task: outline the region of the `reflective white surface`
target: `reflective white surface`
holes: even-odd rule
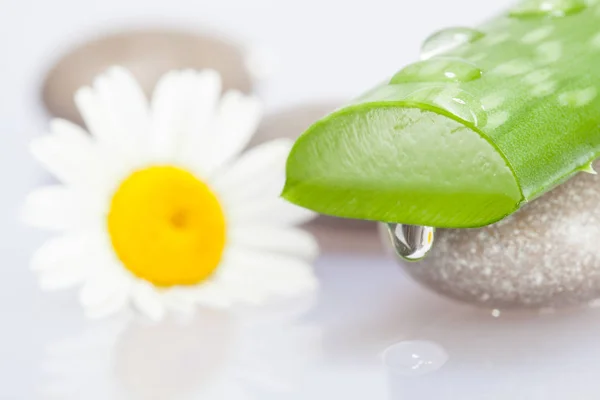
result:
[[[136,319],[119,318],[97,322],[83,321],[72,293],[42,295],[25,279],[12,285],[1,284],[6,299],[0,309],[4,319],[1,373],[11,377],[1,387],[0,398],[65,399],[221,399],[296,399],[317,398],[378,399],[437,398],[484,399],[596,399],[600,327],[600,309],[573,310],[557,313],[492,315],[491,310],[480,310],[450,302],[427,292],[405,279],[392,262],[376,259],[354,259],[327,255],[319,262],[318,270],[323,282],[322,290],[312,306],[307,302],[288,304],[266,310],[249,310],[227,313],[202,310],[189,322],[169,320],[155,326]],[[428,374],[407,374],[384,365],[383,350],[399,342],[424,340],[436,343],[448,354],[447,362]]]
[[[40,74],[59,50],[99,27],[137,25],[150,21],[171,25],[180,20],[183,26],[211,26],[272,48],[280,58],[280,69],[262,90],[270,110],[307,100],[351,96],[412,60],[416,60],[420,43],[430,32],[444,26],[476,23],[509,3],[472,0],[403,2],[399,1],[344,2],[344,16],[339,16],[339,1],[284,2],[279,0],[167,1],[109,0],[94,2],[69,0],[4,2],[0,16],[0,48],[5,56],[0,66],[0,183],[0,249],[2,274],[0,281],[0,399],[253,399],[373,399],[550,400],[557,399],[597,400],[600,368],[600,309],[579,309],[557,313],[492,315],[492,310],[478,310],[437,297],[408,280],[391,259],[324,255],[316,268],[322,283],[320,294],[311,302],[288,304],[269,310],[248,310],[227,314],[201,310],[188,325],[170,320],[156,326],[125,318],[94,322],[83,320],[74,292],[41,293],[26,265],[31,252],[42,240],[44,235],[22,228],[16,221],[17,207],[27,189],[46,179],[25,153],[27,140],[45,127],[45,118],[36,101]],[[386,348],[402,341],[430,341],[444,348],[449,360],[433,373],[410,377],[385,368],[382,355]]]

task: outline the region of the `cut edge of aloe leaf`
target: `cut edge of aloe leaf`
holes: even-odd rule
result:
[[[337,111],[312,125],[297,141],[289,155],[286,167],[286,182],[282,195],[288,201],[320,213],[339,217],[448,228],[464,228],[485,226],[497,221],[517,210],[523,201],[522,192],[513,170],[503,153],[480,131],[472,124],[429,104],[404,101],[387,101],[352,105]]]

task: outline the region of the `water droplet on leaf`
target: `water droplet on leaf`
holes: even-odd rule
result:
[[[398,255],[403,258],[411,261],[415,261],[423,258],[429,251],[433,245],[435,229],[431,227],[410,225],[396,224],[391,223],[387,226],[395,250]]]
[[[446,52],[450,51],[462,45],[473,42],[480,39],[485,36],[482,32],[470,28],[462,27],[454,27],[439,31],[433,34],[426,39],[421,48],[421,59],[425,60]]]
[[[556,17],[562,17],[578,13],[584,10],[587,6],[586,0],[526,0],[510,11],[510,16],[517,18]]]
[[[403,100],[409,102],[413,102],[417,104],[423,104],[439,108],[461,120],[471,124],[477,127],[484,127],[487,123],[487,115],[480,101],[473,95],[455,86],[432,86],[418,90],[407,95]]]
[[[416,340],[418,341],[404,341],[391,346],[384,351],[384,363],[393,374],[414,377],[429,374],[439,370],[448,361],[449,357],[444,348],[435,342]]]
[[[472,64],[462,60],[446,58],[435,58],[410,64],[394,75],[390,82],[392,84],[396,84],[418,82],[469,82],[481,78],[482,72],[479,68]]]

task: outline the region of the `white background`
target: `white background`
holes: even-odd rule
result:
[[[39,386],[48,381],[48,346],[72,336],[83,342],[89,333],[102,332],[101,326],[83,323],[73,294],[40,294],[26,265],[30,252],[42,237],[20,227],[16,220],[17,207],[27,189],[45,178],[25,153],[27,139],[43,131],[47,118],[38,102],[40,81],[46,69],[71,46],[108,29],[151,26],[167,26],[222,33],[245,45],[258,45],[269,49],[277,56],[279,69],[259,88],[270,112],[304,102],[353,97],[418,57],[419,45],[429,33],[446,26],[472,26],[510,5],[508,0],[368,0],[292,0],[101,0],[0,0],[0,239],[0,399],[26,399],[45,398]],[[410,399],[460,398],[465,399],[598,399],[595,385],[599,361],[600,314],[590,311],[547,316],[503,316],[493,320],[486,311],[475,311],[429,294],[404,278],[395,264],[388,259],[357,259],[328,255],[317,266],[324,285],[316,306],[302,321],[311,331],[310,348],[293,348],[287,362],[310,352],[311,360],[303,363],[289,392],[272,396],[276,399]],[[390,386],[379,355],[389,345],[404,339],[433,339],[448,349],[451,367],[426,380],[408,381],[394,377]],[[114,382],[97,370],[100,360],[83,352],[70,368],[87,376],[86,393],[73,398],[93,399]],[[165,370],[165,375],[174,376],[195,368],[193,360]],[[148,344],[148,359],[153,357],[152,349],[178,340],[176,334]],[[69,386],[74,380],[64,379],[56,384]],[[132,364],[143,369],[143,357]]]

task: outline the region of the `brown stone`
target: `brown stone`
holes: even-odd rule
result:
[[[141,30],[108,35],[86,43],[72,50],[58,61],[49,72],[44,80],[42,94],[44,104],[52,115],[81,123],[81,119],[75,107],[73,96],[76,90],[82,86],[91,84],[94,78],[111,66],[116,65],[124,66],[134,74],[148,95],[154,87],[159,77],[169,70],[190,68],[194,69],[213,68],[222,74],[225,89],[235,88],[247,93],[252,90],[252,80],[244,65],[243,53],[238,46],[217,37],[197,35],[193,33],[161,30]]]
[[[600,297],[600,177],[580,172],[570,180],[524,207],[516,213],[500,222],[484,228],[455,230],[441,229],[437,231],[433,249],[425,259],[416,263],[402,263],[403,268],[417,281],[439,293],[469,303],[492,308],[539,308],[572,306],[590,302]]]

